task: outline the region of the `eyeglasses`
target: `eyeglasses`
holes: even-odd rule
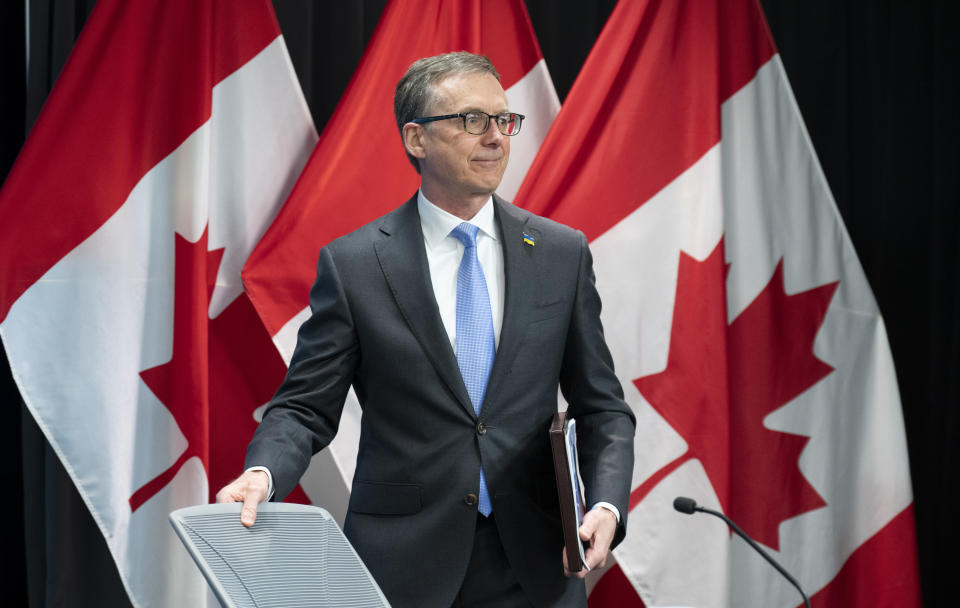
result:
[[[511,136],[518,134],[525,116],[520,114],[507,112],[494,115],[483,112],[476,111],[471,112],[416,118],[410,121],[418,125],[436,121],[458,118],[462,118],[464,131],[474,135],[482,135],[487,131],[491,118],[495,119],[498,130],[504,135]]]

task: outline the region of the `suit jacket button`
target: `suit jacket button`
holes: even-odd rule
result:
[[[486,434],[486,426],[484,422],[480,421],[481,422],[478,422],[476,426],[476,430],[477,434],[482,435]]]
[[[470,493],[464,497],[464,503],[469,506],[476,506],[478,502],[478,498],[476,494]]]

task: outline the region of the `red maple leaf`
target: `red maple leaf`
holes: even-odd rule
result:
[[[133,512],[169,483],[188,459],[198,456],[207,475],[211,502],[217,491],[241,471],[245,447],[256,428],[253,411],[268,400],[285,375],[286,367],[246,295],[241,293],[216,319],[208,319],[208,307],[224,249],[207,252],[207,229],[197,241],[192,243],[175,233],[174,329],[172,358],[167,363],[142,371],[141,378],[159,400],[167,407],[187,441],[187,447],[171,466],[137,490],[128,500]],[[309,499],[299,486],[287,497],[288,501],[309,503]]]
[[[809,437],[767,429],[764,418],[824,378],[834,369],[814,356],[812,345],[838,283],[834,282],[789,296],[784,292],[782,259],[768,284],[738,317],[727,325],[723,240],[703,263],[681,252],[668,362],[665,371],[633,380],[645,398],[687,442],[688,451],[634,491],[630,499],[633,506],[661,478],[689,459],[697,458],[705,469],[724,512],[760,542],[778,550],[778,523],[827,504],[799,471],[798,460]]]
[[[140,375],[143,381],[170,412],[187,441],[187,447],[174,464],[136,491],[129,499],[132,512],[168,484],[186,461],[193,457],[198,457],[209,477],[210,452],[209,447],[210,422],[208,360],[208,305],[224,249],[207,252],[207,228],[195,243],[190,242],[179,234],[175,234],[175,259],[173,349],[171,359],[167,363],[142,371]]]

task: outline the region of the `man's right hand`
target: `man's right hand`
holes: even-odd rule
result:
[[[256,519],[257,505],[268,498],[269,488],[269,479],[267,473],[261,470],[247,471],[219,491],[216,496],[217,503],[242,502],[241,519],[242,524],[247,527],[253,526]]]

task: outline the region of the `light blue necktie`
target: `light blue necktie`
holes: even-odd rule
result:
[[[495,339],[490,301],[484,274],[477,255],[476,239],[479,227],[463,222],[449,233],[465,246],[458,272],[456,311],[456,341],[458,365],[475,412],[479,416],[495,354]],[[483,471],[481,467],[478,511],[488,517],[492,509]]]

